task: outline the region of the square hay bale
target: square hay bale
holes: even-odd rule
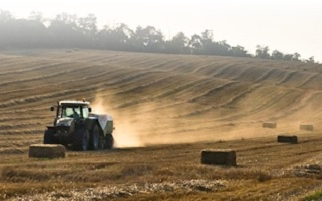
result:
[[[303,124],[301,125],[300,126],[300,130],[313,131],[314,130],[314,126],[311,124]]]
[[[278,135],[277,140],[277,142],[285,143],[289,143],[296,144],[298,143],[298,139],[297,136],[282,135]]]
[[[275,122],[264,122],[262,125],[263,128],[276,128],[277,127],[277,123]]]
[[[29,157],[42,158],[64,158],[65,156],[66,149],[65,148],[63,145],[55,144],[34,144],[29,146]]]
[[[236,160],[236,153],[234,150],[228,149],[223,149],[225,150],[219,149],[221,150],[215,149],[209,149],[205,150],[202,150],[201,153],[201,163],[204,164],[226,165],[229,166],[235,166],[237,165]]]

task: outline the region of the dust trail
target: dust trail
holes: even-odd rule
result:
[[[97,95],[94,100],[91,104],[92,112],[98,114],[107,114],[112,116],[115,129],[113,133],[114,141],[115,142],[114,146],[119,148],[132,147],[140,147],[145,146],[145,145],[140,138],[139,132],[139,128],[132,122],[131,121],[131,117],[128,117],[124,118],[120,113],[113,109],[111,107],[108,100],[103,98],[98,95]],[[107,107],[109,107],[108,111]]]
[[[192,143],[207,141],[236,140],[260,137],[274,137],[278,134],[292,132],[298,130],[296,123],[286,122],[279,120],[277,129],[262,129],[262,121],[258,119],[254,120],[252,118],[244,119],[239,119],[235,121],[224,121],[220,122],[213,120],[221,116],[222,108],[218,108],[217,116],[211,115],[198,118],[190,117],[174,118],[186,112],[185,107],[181,106],[173,108],[162,107],[163,104],[170,104],[167,102],[163,102],[155,100],[141,102],[138,99],[138,104],[124,108],[118,108],[116,104],[121,104],[125,102],[124,97],[120,97],[97,93],[91,104],[93,113],[104,114],[108,114],[112,116],[114,120],[114,125],[115,129],[113,133],[115,141],[115,147],[121,148],[130,147],[139,147],[163,144],[169,144]]]

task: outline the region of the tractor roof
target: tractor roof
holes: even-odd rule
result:
[[[87,105],[87,106],[91,103],[87,101],[77,101],[65,100],[63,101],[59,101],[59,103],[57,104],[62,105]]]

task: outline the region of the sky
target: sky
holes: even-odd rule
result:
[[[322,0],[134,0],[96,0],[86,1],[80,0],[76,1],[68,0],[34,0],[30,1],[22,0],[1,0],[0,5],[0,9],[8,11],[16,18],[28,18],[32,11],[41,12],[43,17],[51,19],[58,14],[65,12],[69,14],[75,14],[79,17],[85,17],[89,14],[93,14],[97,17],[99,29],[105,26],[114,27],[121,23],[128,25],[131,29],[135,30],[138,25],[144,27],[150,25],[162,31],[166,41],[177,33],[182,31],[188,38],[195,34],[199,34],[206,30],[211,30],[215,41],[220,41],[225,40],[232,46],[240,45],[254,55],[257,45],[268,46],[270,50],[270,54],[274,50],[292,54],[296,52],[301,54],[301,59],[307,59],[313,55],[316,61],[322,62]]]

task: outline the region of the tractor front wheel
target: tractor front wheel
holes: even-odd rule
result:
[[[53,138],[54,132],[53,130],[49,130],[49,129],[45,131],[44,136],[44,144],[54,144],[54,140]]]

